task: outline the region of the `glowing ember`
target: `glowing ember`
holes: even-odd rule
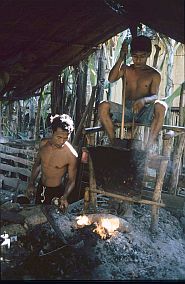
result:
[[[108,236],[112,236],[115,230],[119,228],[119,220],[115,219],[101,219],[100,224],[95,223],[97,224],[97,227],[92,231],[100,235],[102,239],[106,239]]]
[[[115,230],[119,228],[119,219],[111,219],[113,220],[109,219],[101,219],[101,223],[102,227],[104,227],[109,233],[109,234],[114,232]]]
[[[91,223],[88,217],[84,215],[85,216],[80,216],[76,218],[77,220],[77,224],[80,226],[90,225]]]
[[[102,239],[105,239],[113,235],[114,232],[119,228],[120,224],[119,219],[117,218],[98,218],[100,219],[95,218],[94,221],[92,217],[88,218],[88,217],[84,215],[76,218],[78,227],[79,226],[81,226],[83,227],[87,225],[91,225],[92,223],[96,225],[96,228],[92,231],[94,232],[98,234],[99,234]]]
[[[107,232],[106,228],[103,227],[96,223],[97,227],[92,231],[94,232],[98,234],[99,234],[102,239],[106,239],[109,235],[108,230]]]

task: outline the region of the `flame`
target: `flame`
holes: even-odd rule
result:
[[[98,221],[93,223],[96,225],[96,228],[92,231],[94,232],[98,234],[99,234],[102,239],[106,239],[108,236],[112,236],[114,233],[119,227],[119,219],[117,219],[111,218],[113,219],[107,218],[102,218]],[[94,222],[90,221],[90,220],[87,216],[83,215],[84,216],[80,216],[76,217],[78,227],[79,226],[83,226],[90,225]]]
[[[94,232],[98,234],[99,234],[102,239],[106,239],[108,235],[108,233],[106,229],[100,225],[101,224],[96,223],[96,228],[92,231]]]
[[[102,227],[106,228],[106,230],[110,233],[114,232],[118,227],[119,229],[119,219],[104,219],[104,217],[101,221],[101,223]]]
[[[79,216],[75,219],[77,219],[77,224],[80,226],[90,225],[90,222],[88,217],[84,215],[83,216]]]
[[[117,220],[118,219],[114,219],[116,220],[112,219],[113,220],[109,219],[103,218],[102,220],[101,218],[100,224],[96,223],[97,227],[92,231],[100,235],[102,239],[106,239],[108,235],[109,236],[112,236],[114,232],[118,227],[119,229],[119,219]]]

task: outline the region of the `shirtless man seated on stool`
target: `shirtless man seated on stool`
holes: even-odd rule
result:
[[[53,198],[58,197],[59,199],[59,205],[63,212],[68,208],[68,197],[74,188],[77,169],[77,153],[68,140],[74,128],[72,118],[66,114],[61,115],[55,115],[53,118],[51,115],[51,125],[53,133],[51,138],[47,138],[42,140],[40,144],[40,148],[37,157],[33,166],[30,180],[28,185],[27,192],[28,198],[36,194],[35,204],[51,204]],[[68,180],[65,188],[63,188],[62,179],[66,172],[68,175]],[[37,191],[34,184],[40,172],[41,169],[41,178],[38,185]]]
[[[132,39],[130,47],[131,47],[131,53],[133,64],[129,65],[125,65],[123,62],[124,56],[128,51],[128,44],[123,43],[120,53],[120,55],[116,63],[109,73],[109,81],[112,83],[120,79],[124,80],[124,75],[126,78],[125,107],[124,122],[132,122],[134,117],[134,121],[137,123],[151,124],[150,134],[147,143],[147,150],[149,150],[154,143],[163,125],[166,112],[168,107],[166,103],[157,99],[161,77],[160,73],[155,69],[146,64],[147,60],[151,53],[152,48],[151,41],[147,36],[139,36]],[[106,130],[111,143],[111,144],[116,146],[119,141],[115,139],[115,134],[114,125],[109,113],[113,113],[113,119],[117,119],[118,122],[121,122],[122,116],[122,106],[113,102],[103,101],[99,103],[99,119]]]

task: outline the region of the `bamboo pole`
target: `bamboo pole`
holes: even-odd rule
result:
[[[92,190],[91,192],[90,190],[90,201],[89,199],[90,203],[89,204],[91,208],[94,211],[92,212],[96,212],[97,204],[97,193],[93,192],[94,189],[96,189],[96,181],[94,169],[92,160],[89,154],[89,161],[88,159],[89,165],[89,185]]]
[[[156,50],[154,56],[153,63],[153,67],[156,68],[157,68],[157,64],[159,56],[159,51],[160,53],[161,47],[158,45],[156,44],[154,45]]]
[[[168,125],[163,125],[162,128],[162,130],[167,129],[167,130],[171,130],[176,132],[180,132],[184,133],[183,132],[185,133],[185,127],[178,126]],[[135,121],[135,126],[143,126],[150,127],[152,126],[148,124],[136,123]],[[126,126],[132,126],[132,122],[128,123],[126,123]],[[116,123],[115,126],[118,127],[121,125],[118,123]]]
[[[84,199],[84,213],[87,213],[89,208],[90,197],[90,193],[88,189],[87,191],[87,188],[85,188]]]
[[[83,129],[86,118],[89,113],[92,112],[92,109],[94,102],[96,90],[96,87],[94,87],[93,86],[92,91],[91,97],[84,113],[81,120],[72,143],[73,146],[77,146],[79,142],[80,137]]]
[[[152,201],[156,203],[160,203],[161,199],[161,194],[163,183],[164,177],[165,175],[168,162],[169,161],[162,160],[160,165],[159,172],[157,176],[156,184],[155,187],[153,195]],[[151,215],[152,213],[151,220],[151,224],[150,228],[152,232],[156,232],[157,230],[158,225],[159,211],[159,207],[155,204],[153,202],[152,209]]]
[[[124,121],[125,105],[126,89],[126,55],[125,53],[124,58],[125,72],[123,82],[122,98],[122,115],[121,130],[121,139],[125,138],[124,137]]]
[[[92,93],[89,102],[83,115],[77,130],[74,138],[72,142],[72,145],[77,148],[78,148],[77,151],[79,154],[79,160],[80,158],[81,150],[84,145],[85,141],[85,133],[83,132],[85,121],[86,119],[86,126],[88,126],[89,128],[91,121],[92,111],[95,98],[96,91],[96,87],[95,85],[92,89]],[[76,189],[79,193],[80,195],[80,189],[83,171],[83,167],[84,167],[83,163],[80,163],[78,170],[76,184]],[[81,134],[83,135],[81,140],[80,141],[81,136]],[[80,145],[79,143],[80,142]]]
[[[122,195],[111,193],[104,190],[102,190],[95,188],[97,189],[93,188],[95,189],[89,188],[87,186],[86,190],[90,191],[107,196],[126,201],[131,202],[135,202],[143,204],[151,205],[155,205],[161,207],[165,207],[165,204],[163,203],[156,202],[151,200],[139,199],[133,197],[129,197]]]
[[[2,115],[2,108],[3,110],[2,106],[2,102],[0,100],[0,141],[2,136],[3,136],[3,129],[2,124],[3,126]]]
[[[41,94],[38,100],[38,103],[36,116],[35,123],[34,136],[34,140],[38,140],[39,138],[40,130],[40,126],[41,110]]]
[[[183,83],[181,87],[180,99],[179,104],[179,126],[185,126],[185,107],[183,107],[184,103],[183,105],[183,99],[185,95],[185,83]]]
[[[158,172],[153,195],[152,200],[159,203],[161,200],[161,195],[163,184],[164,179],[168,163],[168,160],[170,157],[171,150],[173,141],[174,133],[175,132],[171,131],[170,132],[163,136],[163,145],[162,154],[164,157],[164,159],[161,160],[160,161],[159,171]],[[153,203],[151,214],[152,214],[151,219],[151,224],[150,228],[152,232],[156,232],[158,227],[159,211],[159,207],[154,204]],[[165,158],[166,158],[168,159],[165,160]]]
[[[179,174],[180,170],[181,160],[183,152],[185,145],[185,132],[178,137],[177,138],[177,145],[173,154],[173,162],[172,175],[171,175],[169,184],[171,185],[170,188],[170,193],[176,195],[177,191],[177,187],[179,178]]]

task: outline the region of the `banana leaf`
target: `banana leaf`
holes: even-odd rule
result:
[[[173,102],[176,97],[180,96],[181,92],[181,89],[184,84],[185,86],[185,80],[171,95],[161,100],[164,100],[167,104],[170,108],[171,107]]]

